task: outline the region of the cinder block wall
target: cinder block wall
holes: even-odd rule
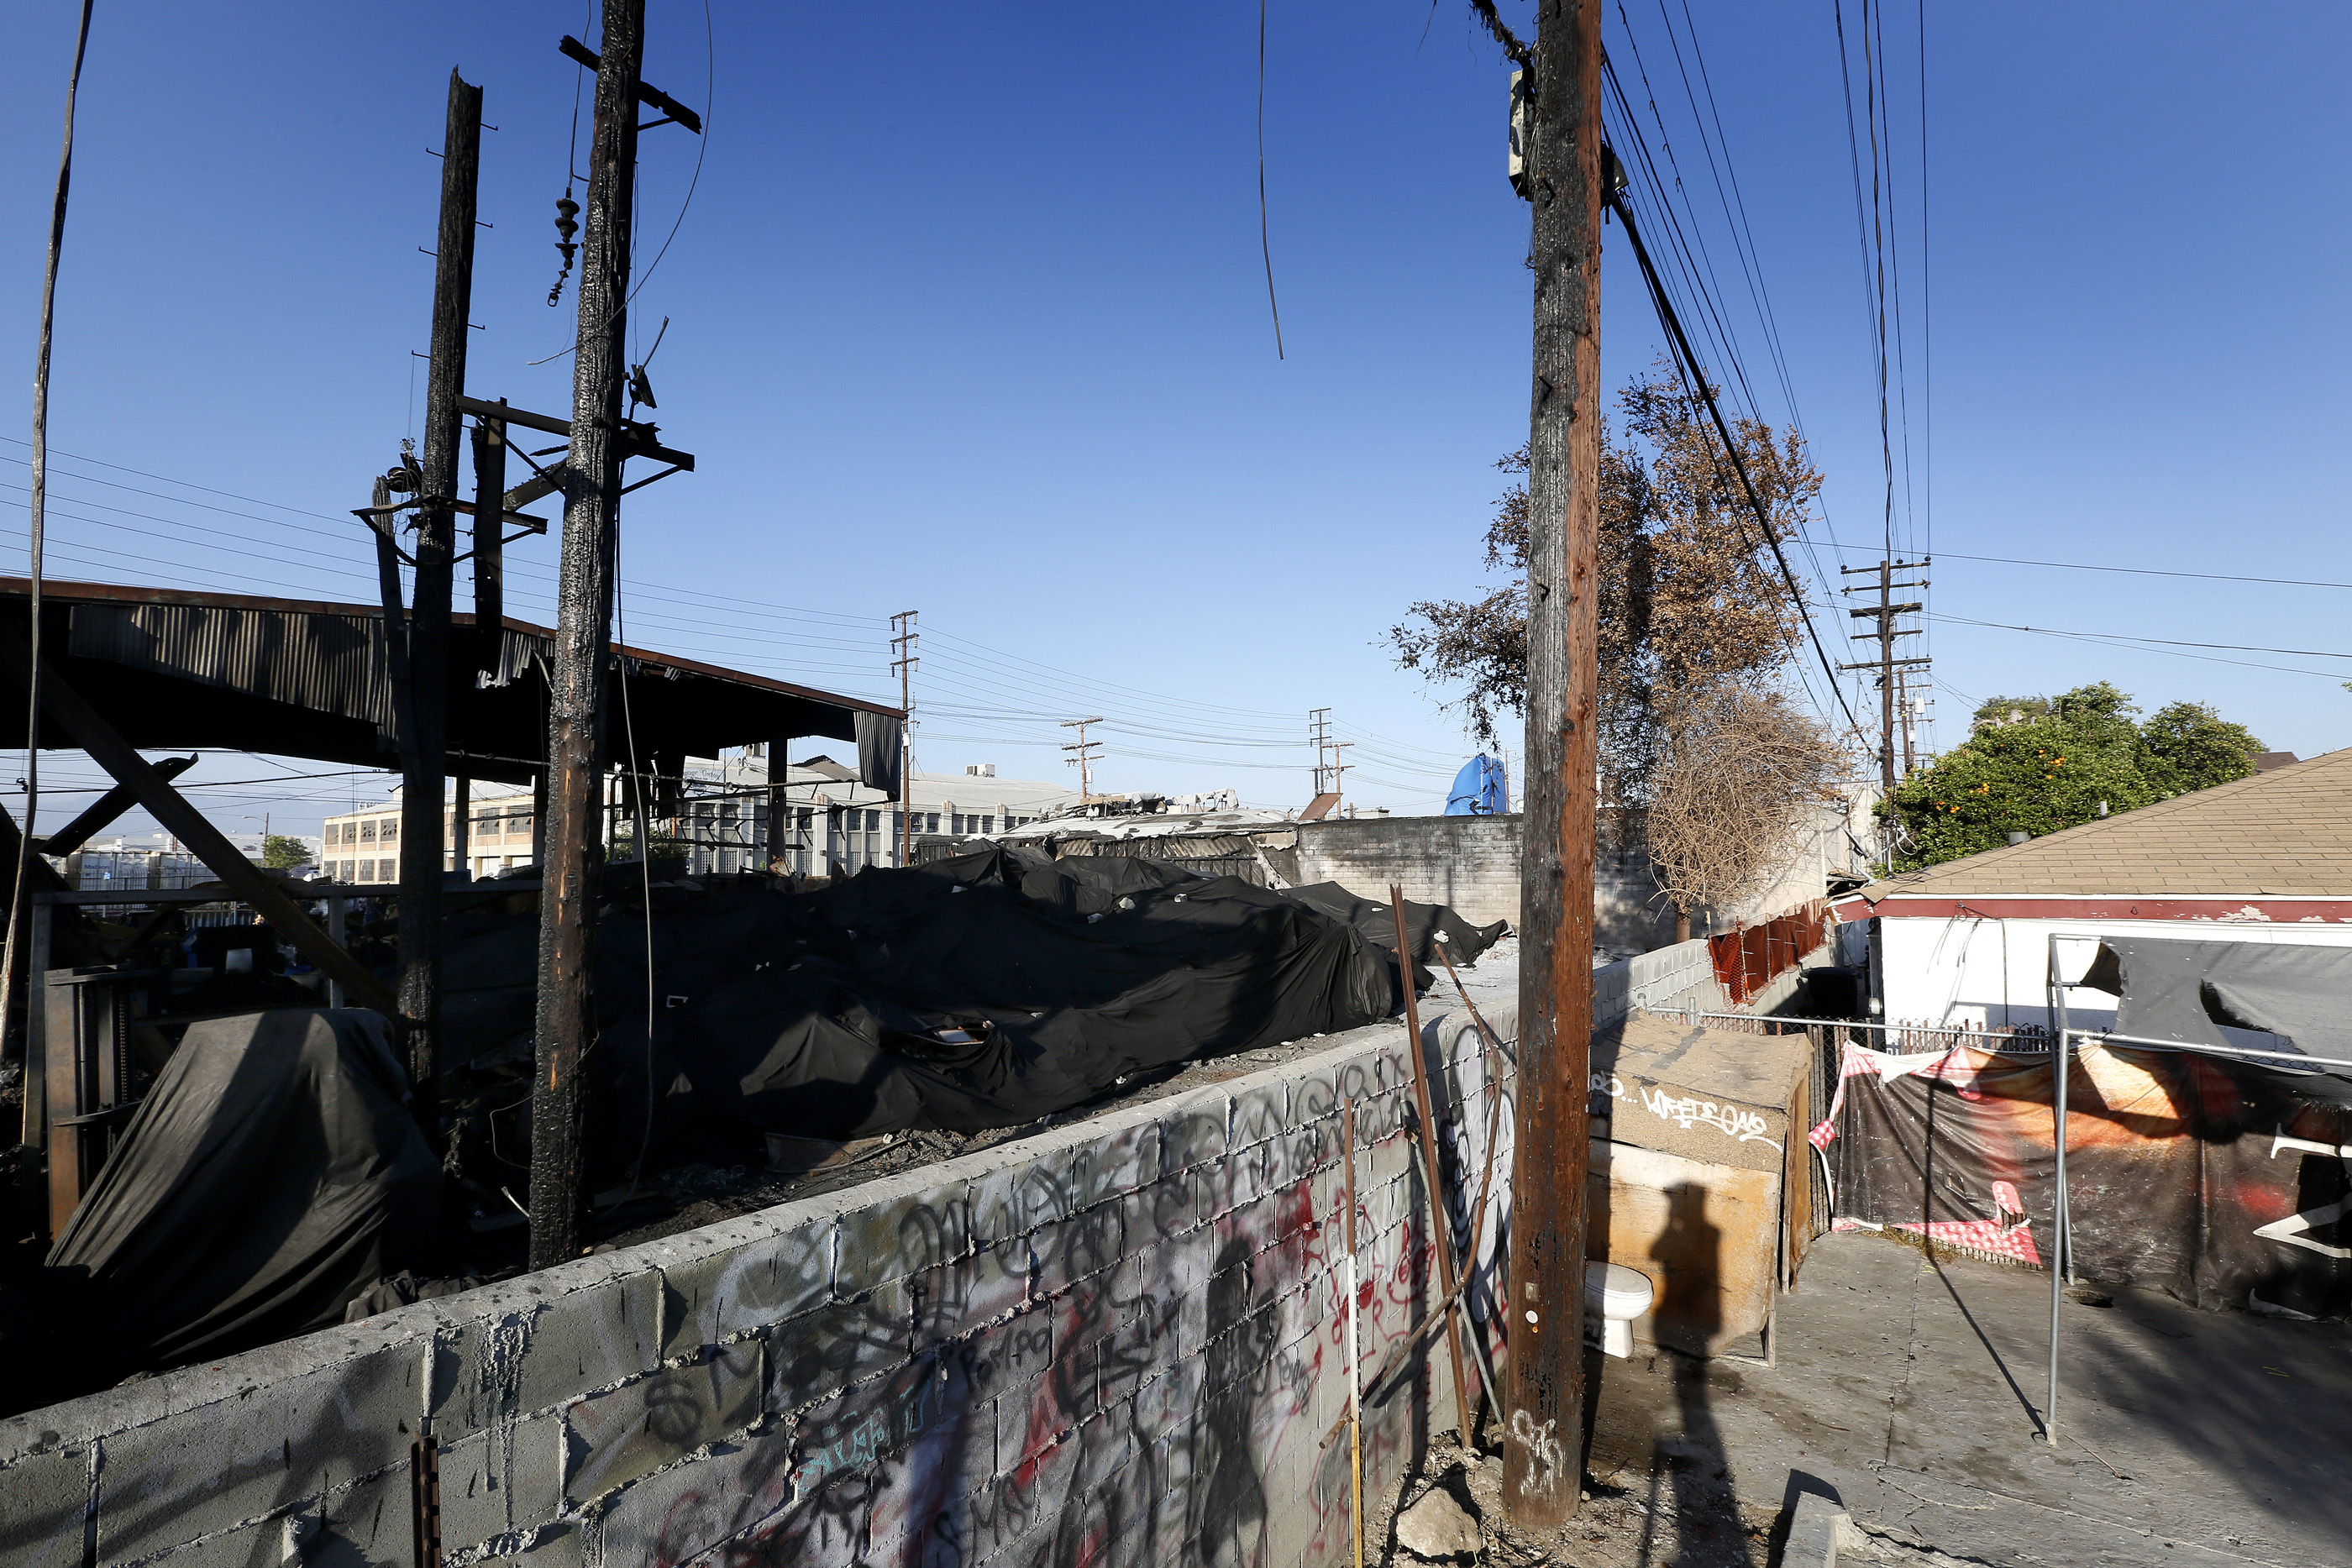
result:
[[[1335,882],[1361,896],[1385,901],[1390,884],[1401,884],[1408,900],[1448,904],[1474,923],[1520,922],[1521,815],[1363,818],[1297,825],[1296,850],[1268,849],[1267,859],[1284,877],[1297,883]],[[1595,857],[1595,940],[1600,946],[1642,952],[1673,939],[1673,912],[1657,895],[1656,882],[1638,831],[1628,830],[1623,813],[1611,812],[1603,819]]]
[[[437,1469],[444,1560],[557,1565],[913,1563],[1340,1563],[1350,1554],[1347,1440],[1326,1436],[1346,1408],[1340,1105],[1356,1115],[1364,1375],[1381,1367],[1439,1295],[1402,1027],[1356,1030],[1304,1061],[1004,1145],[973,1156],[551,1270],[0,1422],[0,1562],[26,1568],[138,1563],[205,1568],[292,1562],[412,1564],[416,1472],[425,1444]],[[1511,1081],[1457,1013],[1426,1025],[1451,1156],[1474,1176],[1486,1166],[1489,1113]],[[1454,1425],[1442,1335],[1428,1365],[1368,1410],[1367,1452],[1374,1488],[1391,1482],[1431,1430]],[[1481,1274],[1489,1279],[1507,1204],[1509,1113],[1505,1108]]]

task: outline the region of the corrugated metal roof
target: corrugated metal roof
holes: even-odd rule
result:
[[[68,653],[373,723],[388,736],[394,723],[379,616],[163,603],[76,603],[72,608]]]

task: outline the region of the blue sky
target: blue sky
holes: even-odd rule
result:
[[[1503,178],[1505,66],[1456,4],[1270,5],[1265,120],[1269,225],[1286,359],[1276,359],[1257,229],[1256,7],[764,7],[651,0],[646,77],[709,115],[706,138],[656,130],[643,143],[637,340],[671,322],[651,371],[665,434],[700,466],[629,498],[623,601],[631,641],[859,694],[886,692],[889,614],[922,612],[922,767],[1060,779],[1060,718],[1105,715],[1109,788],[1235,789],[1253,802],[1305,801],[1307,710],[1328,706],[1355,751],[1361,803],[1432,810],[1467,747],[1457,721],[1379,644],[1411,600],[1474,592],[1496,456],[1525,439],[1528,314],[1526,214]],[[2328,73],[2352,39],[2338,10],[1986,5],[1927,15],[1923,164],[1916,9],[1884,17],[1895,182],[1890,241],[1902,267],[1909,451],[1898,542],[1930,549],[1940,734],[1957,739],[1971,698],[2113,679],[2143,701],[2202,700],[2305,756],[2352,739],[2352,661],[2194,648],[2167,653],[1969,625],[1970,622],[2352,653],[2347,591],[1972,563],[1962,554],[2352,582],[2335,459],[2346,419],[2344,108]],[[576,5],[173,7],[100,1],[84,88],[51,419],[53,574],[364,601],[370,560],[345,513],[414,428],[429,308],[437,145],[452,65],[487,91],[482,216],[470,391],[562,413],[573,317],[545,306],[577,75],[553,45],[593,26]],[[1627,2],[1608,37],[1654,158],[1679,169],[1737,354],[1766,418],[1791,418],[1706,156],[1730,162],[1795,404],[1831,481],[1809,570],[1874,556],[1885,480],[1833,7]],[[0,172],[0,351],[28,370],[73,4],[19,7],[0,107],[16,155]],[[1651,362],[1660,334],[1613,229],[1604,282],[1604,375],[1613,385]],[[382,785],[370,776],[212,796],[226,826],[300,825]],[[554,557],[520,546],[512,612],[544,620]],[[26,375],[5,377],[0,435],[26,434]],[[0,489],[0,555],[22,549],[21,489]],[[223,757],[192,778],[246,779],[268,768]],[[0,444],[0,486],[23,485],[22,444]]]

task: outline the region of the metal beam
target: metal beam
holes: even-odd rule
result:
[[[618,443],[623,456],[646,456],[670,463],[691,472],[695,468],[694,455],[657,444],[658,427],[634,421],[621,420],[615,422],[621,433]],[[458,399],[459,407],[466,413],[483,417],[502,419],[509,423],[570,438],[573,422],[509,407],[502,402],[491,402],[467,396]]]
[[[52,856],[66,856],[82,846],[89,837],[103,830],[137,803],[129,789],[119,785],[110,789],[64,828],[36,841],[35,847],[40,853]],[[183,758],[169,758],[153,765],[159,776],[169,780],[193,767],[198,758],[194,755]]]
[[[168,831],[177,837],[223,883],[231,897],[247,904],[289,942],[305,959],[337,981],[356,1002],[398,1019],[393,990],[326,935],[278,885],[242,854],[50,664],[42,674],[42,709]],[[27,653],[9,638],[0,638],[0,669],[20,686],[30,685]]]

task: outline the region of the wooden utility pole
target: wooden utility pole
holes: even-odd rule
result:
[[[416,1117],[436,1149],[441,1143],[437,1103],[440,929],[444,862],[448,675],[455,553],[455,510],[470,303],[483,94],[452,70],[447,104],[420,496],[417,515],[413,606],[406,632],[410,726],[404,731],[398,936],[398,997],[406,1029],[412,1092]]]
[[[902,690],[902,749],[900,787],[898,799],[900,825],[900,866],[912,865],[912,777],[911,735],[913,723],[911,698],[911,675],[919,662],[916,654],[920,634],[915,629],[919,612],[910,611],[892,616],[895,635],[891,644],[898,655],[892,666],[900,674]]]
[[[1087,739],[1087,726],[1106,722],[1099,716],[1070,721],[1062,721],[1061,727],[1076,727],[1079,736],[1077,743],[1062,745],[1061,748],[1076,755],[1066,760],[1068,765],[1076,766],[1080,769],[1082,804],[1091,803],[1093,799],[1090,781],[1090,766],[1094,753],[1100,748],[1101,743]]]
[[[543,862],[530,1195],[530,1266],[540,1270],[580,1255],[583,1225],[582,1060],[595,1030],[592,987],[602,835],[613,582],[621,474],[625,350],[645,0],[606,0],[594,97],[594,113],[578,300],[579,320],[559,580],[558,622],[550,675],[546,843]]]
[[[1529,544],[1522,970],[1507,1329],[1504,1504],[1520,1527],[1553,1528],[1578,1512],[1583,1453],[1583,1333],[1597,728],[1597,559],[1601,411],[1599,342],[1601,178],[1601,9],[1597,0],[1540,0],[1534,47],[1519,51],[1524,192],[1533,207],[1529,265],[1534,276],[1533,382],[1528,478]]]
[[[1851,618],[1875,622],[1874,629],[1852,634],[1858,641],[1875,641],[1880,646],[1877,659],[1838,665],[1840,671],[1876,670],[1881,696],[1882,729],[1879,755],[1884,795],[1890,798],[1896,786],[1897,712],[1900,692],[1897,670],[1928,665],[1929,658],[1895,659],[1895,639],[1920,634],[1917,628],[1897,628],[1896,618],[1923,610],[1923,601],[1895,602],[1891,595],[1895,588],[1925,588],[1927,581],[1897,582],[1895,573],[1924,568],[1927,563],[1887,559],[1870,566],[1841,568],[1842,575],[1876,576],[1876,582],[1843,588],[1844,593],[1876,591],[1878,602],[1850,609]]]

